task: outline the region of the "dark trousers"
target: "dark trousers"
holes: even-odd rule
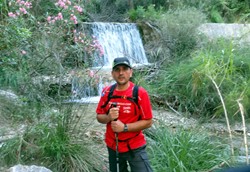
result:
[[[153,172],[152,168],[151,168],[146,150],[146,146],[143,146],[143,147],[123,153],[119,153],[118,158],[119,156],[119,172],[128,172],[128,163],[132,172]],[[117,172],[117,162],[116,155],[117,157],[116,151],[112,150],[113,149],[108,148],[109,158],[109,164],[110,172]]]

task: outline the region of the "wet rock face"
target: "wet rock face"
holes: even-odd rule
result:
[[[144,44],[152,41],[159,40],[161,37],[161,32],[159,28],[157,28],[159,27],[148,22],[140,22],[138,23],[137,23],[140,29],[142,36],[142,38],[144,42]]]
[[[52,171],[44,167],[40,166],[34,166],[36,165],[28,166],[22,165],[18,164],[20,165],[16,165],[7,170],[7,172],[52,172]]]

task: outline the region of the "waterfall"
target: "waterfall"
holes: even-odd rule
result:
[[[85,71],[81,71],[75,74],[72,80],[72,99],[69,101],[80,102],[97,102],[102,90],[105,86],[109,85],[114,82],[110,74],[112,63],[115,57],[127,57],[133,66],[145,65],[149,64],[147,59],[145,53],[142,41],[136,24],[132,23],[107,23],[95,22],[93,23],[84,23],[78,28],[78,32],[82,32],[90,34],[95,37],[95,38],[103,48],[104,52],[103,56],[99,57],[97,54],[94,58],[92,62],[92,68],[88,69]],[[96,69],[99,73],[94,74]],[[106,70],[99,71],[100,68]]]
[[[101,66],[105,67],[110,68],[113,60],[117,57],[127,57],[130,61],[132,65],[132,66],[139,65],[148,64],[148,61],[146,57],[142,41],[136,24],[134,23],[107,23],[95,22],[91,24],[91,30],[94,37],[98,40],[104,51],[103,59],[99,57],[95,57],[93,64],[94,67],[97,67]]]

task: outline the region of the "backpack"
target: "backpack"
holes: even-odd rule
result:
[[[101,106],[101,108],[105,108],[111,99],[120,98],[126,99],[136,104],[138,108],[139,110],[140,108],[138,101],[138,96],[139,86],[135,85],[134,86],[133,90],[132,97],[120,96],[113,95],[114,89],[115,91],[116,84],[113,84],[110,89],[109,92],[107,101]]]

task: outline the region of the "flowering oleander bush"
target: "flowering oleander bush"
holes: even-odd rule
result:
[[[27,14],[29,9],[32,8],[32,3],[28,1],[18,0],[16,2],[15,1],[13,5],[11,1],[9,4],[11,6],[15,6],[16,10],[14,12],[10,12],[7,14],[11,17],[15,17],[13,18]]]
[[[18,120],[27,125],[27,130],[18,137],[16,137],[6,142],[1,147],[1,155],[0,166],[10,166],[18,163],[27,164],[40,164],[57,171],[103,171],[101,161],[95,162],[99,155],[92,152],[90,145],[79,136],[72,136],[72,130],[80,118],[71,117],[71,108],[63,106],[64,99],[62,88],[65,87],[62,78],[68,74],[71,69],[79,68],[82,69],[89,67],[88,60],[95,56],[101,57],[103,53],[102,47],[95,38],[80,31],[77,27],[86,16],[84,14],[84,9],[78,1],[62,0],[55,1],[17,0],[9,0],[4,20],[0,22],[1,33],[0,34],[0,85],[1,89],[11,88],[18,95],[22,104],[21,112],[17,110],[7,111],[13,107],[6,105],[4,111],[7,118],[14,120]],[[53,83],[46,83],[40,80],[46,75],[55,76],[57,80]],[[53,109],[61,109],[62,107],[65,111],[60,111],[60,115],[56,114],[58,118],[54,118]],[[49,95],[52,89],[57,94],[53,97]],[[38,8],[43,9],[42,6],[46,7],[47,11],[37,11]],[[52,87],[53,84],[57,84],[57,87]],[[46,122],[40,120],[46,118]],[[1,98],[1,103],[4,103]]]
[[[92,36],[79,30],[77,26],[86,17],[83,12],[84,11],[84,7],[77,3],[79,1],[58,0],[51,4],[50,10],[43,14],[43,18],[40,16],[36,16],[37,12],[33,8],[39,6],[39,2],[35,1],[13,0],[9,2],[8,18],[6,16],[6,22],[1,25],[2,31],[1,35],[2,40],[0,44],[1,50],[1,55],[4,68],[10,68],[14,70],[18,68],[25,69],[22,65],[26,65],[29,64],[30,68],[25,68],[30,71],[24,71],[31,74],[51,74],[55,74],[58,72],[66,72],[68,68],[81,67],[85,68],[92,64],[88,62],[94,57],[102,58],[104,52],[102,47],[94,36]],[[21,77],[11,77],[10,79],[7,71],[2,69],[3,75],[3,83],[15,83],[16,87],[21,81]]]

